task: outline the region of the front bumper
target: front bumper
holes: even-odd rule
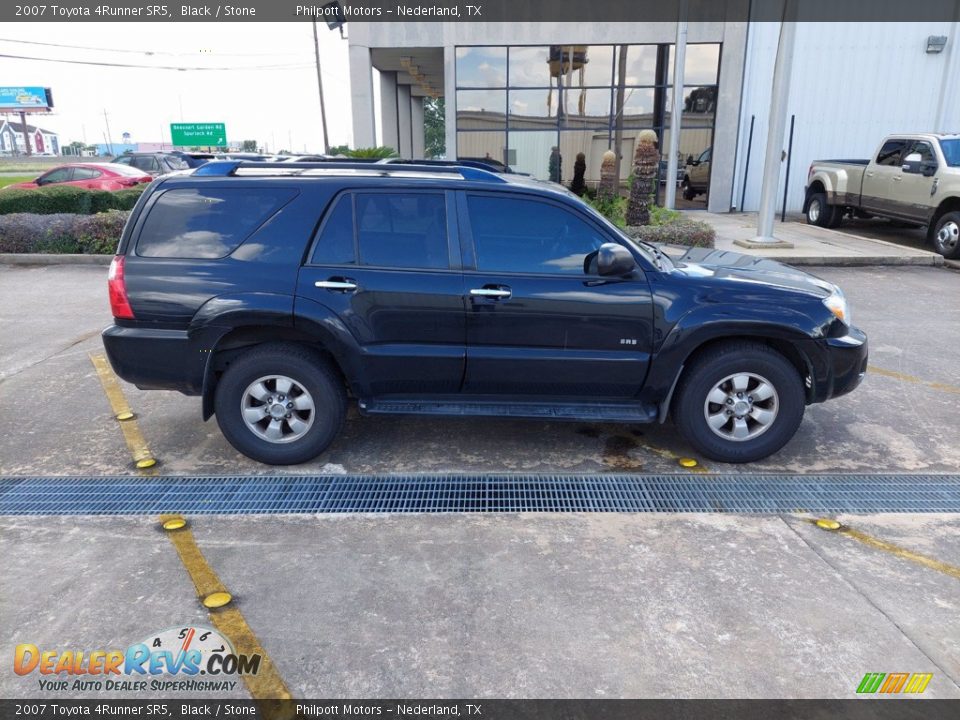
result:
[[[827,338],[823,342],[826,346],[828,365],[828,373],[827,386],[822,394],[822,399],[836,398],[852,391],[862,382],[866,372],[868,363],[868,343],[866,334],[858,328],[850,326],[844,336]]]
[[[142,389],[155,389],[176,390],[188,395],[199,395],[202,391],[206,362],[209,356],[185,331],[179,330],[123,327],[112,324],[103,331],[102,338],[108,359],[118,376]]]

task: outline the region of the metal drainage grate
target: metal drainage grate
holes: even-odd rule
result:
[[[44,477],[0,478],[0,515],[133,515],[166,513],[201,514],[228,514],[436,512],[731,512],[754,513],[799,512],[833,513],[902,512],[960,512],[960,475],[663,475],[368,475],[165,477]]]

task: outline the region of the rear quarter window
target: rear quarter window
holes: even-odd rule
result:
[[[296,195],[294,189],[268,188],[183,188],[164,191],[152,205],[142,227],[137,244],[137,254],[146,257],[188,258],[220,258],[229,255],[258,228]]]

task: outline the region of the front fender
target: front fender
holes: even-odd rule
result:
[[[677,321],[653,356],[647,382],[641,397],[644,401],[660,405],[668,400],[679,375],[693,353],[708,343],[719,340],[755,340],[788,345],[796,351],[796,358],[790,359],[801,362],[812,382],[827,373],[827,365],[815,339],[824,337],[825,330],[805,314],[793,308],[742,306],[724,304],[700,307],[692,310]]]

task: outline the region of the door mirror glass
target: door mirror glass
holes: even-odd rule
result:
[[[695,164],[695,160],[692,155],[688,155],[686,159],[686,163],[687,165],[691,165]]]
[[[602,276],[622,276],[631,272],[637,266],[634,257],[625,247],[614,243],[605,243],[597,250],[597,266],[598,274]]]
[[[902,165],[902,171],[908,173],[919,173],[922,160],[922,157],[920,153],[910,153],[905,158]]]
[[[930,177],[937,173],[938,166],[936,161],[924,160],[920,165],[920,170],[921,174],[927,177]]]

